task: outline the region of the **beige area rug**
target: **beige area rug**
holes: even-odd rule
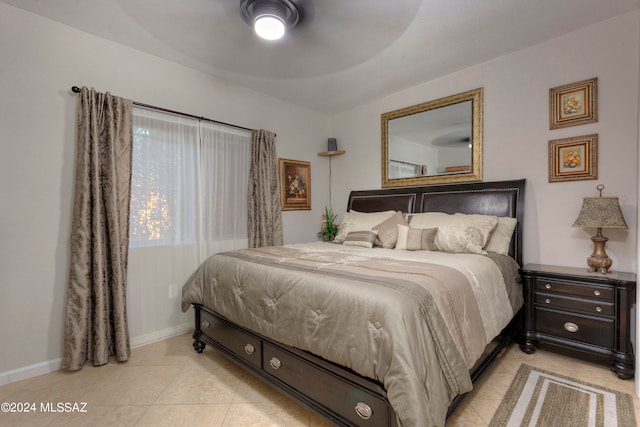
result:
[[[591,384],[522,364],[511,385],[488,427],[518,427],[522,426],[535,427],[629,427],[636,426],[633,405],[633,398],[628,394]]]

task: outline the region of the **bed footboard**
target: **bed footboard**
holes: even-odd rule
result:
[[[382,386],[353,372],[306,352],[274,342],[232,323],[200,305],[194,305],[195,313],[194,349],[201,354],[207,343],[219,350],[225,355],[252,373],[338,426],[398,427],[397,418]]]
[[[386,392],[381,384],[363,377],[348,369],[329,362],[310,353],[277,343],[230,322],[204,306],[194,304],[195,318],[195,326],[193,348],[200,354],[208,343],[229,358],[255,375],[338,426],[398,427],[396,415],[386,396]],[[519,315],[507,327],[487,348],[484,355],[476,364],[470,373],[474,384],[504,349],[512,343],[518,329]],[[452,403],[448,410],[447,417],[451,415],[466,395],[460,395]]]

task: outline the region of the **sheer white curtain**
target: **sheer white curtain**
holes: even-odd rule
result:
[[[131,199],[128,301],[132,341],[134,345],[172,334],[172,329],[194,320],[180,312],[180,289],[185,280],[206,257],[219,251],[247,247],[246,207],[251,141],[250,132],[195,119],[134,107],[134,138]]]
[[[200,219],[201,253],[203,257],[219,251],[248,246],[247,227],[247,196],[251,149],[251,133],[202,121],[201,125],[200,168]]]

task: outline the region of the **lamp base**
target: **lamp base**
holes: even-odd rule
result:
[[[587,263],[590,268],[588,272],[599,272],[603,274],[608,274],[613,262],[607,255],[605,249],[605,245],[608,240],[604,235],[603,237],[601,228],[598,228],[598,234],[592,237],[591,239],[594,244],[594,250],[591,256],[587,258]]]

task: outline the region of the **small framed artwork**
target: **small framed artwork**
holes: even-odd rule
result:
[[[583,136],[553,140],[549,141],[549,182],[573,181],[582,180],[593,180],[597,179],[597,152],[598,134],[592,134]]]
[[[566,127],[598,122],[597,94],[597,78],[590,79],[552,88],[549,90],[550,112],[550,130]]]
[[[310,162],[285,159],[279,158],[279,168],[282,210],[311,210],[311,183]]]

